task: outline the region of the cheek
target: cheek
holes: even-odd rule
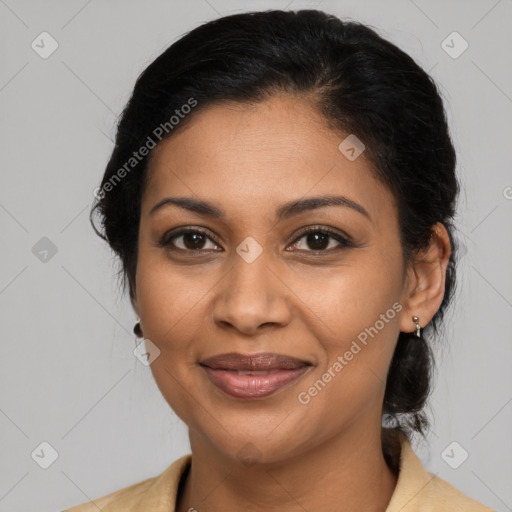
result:
[[[334,348],[342,348],[358,337],[363,342],[369,331],[380,337],[387,335],[387,331],[394,330],[398,322],[398,310],[402,308],[396,303],[400,297],[400,288],[396,285],[399,281],[397,269],[389,265],[385,265],[381,264],[362,264],[329,270],[329,274],[305,273],[292,284],[307,308],[317,319],[316,323],[325,329],[324,338],[331,339]]]
[[[137,271],[137,299],[141,318],[143,322],[145,336],[154,338],[155,343],[166,344],[178,338],[177,334],[186,326],[188,317],[196,315],[206,291],[211,287],[205,279],[192,269],[184,267],[178,268],[170,263],[162,249],[145,249],[140,250]]]
[[[169,263],[162,258],[140,251],[137,272],[137,299],[145,337],[157,346],[160,351],[158,357],[151,363],[150,368],[154,379],[162,395],[173,410],[186,424],[193,424],[194,420],[191,410],[191,378],[193,374],[193,346],[187,341],[195,336],[194,330],[200,328],[200,322],[191,320],[197,317],[197,308],[201,295],[197,290],[200,286],[194,286],[190,280],[184,278],[182,273],[170,268]]]
[[[323,383],[327,381],[325,388],[328,392],[318,392],[319,398],[314,397],[315,402],[329,401],[342,407],[344,403],[351,408],[362,407],[374,396],[383,393],[390,363],[399,333],[399,320],[402,307],[398,300],[400,298],[399,277],[400,268],[390,260],[377,260],[357,268],[353,267],[332,272],[329,281],[322,286],[312,287],[308,285],[305,303],[311,312],[309,326],[315,326],[313,336],[321,342],[324,355],[322,368],[313,378],[309,379],[308,384],[318,383],[318,390],[312,389],[313,394],[323,388]],[[316,283],[321,285],[323,281],[317,279]]]
[[[384,394],[388,370],[398,335],[397,309],[401,306],[396,302],[392,304],[384,301],[381,308],[368,302],[364,311],[352,316],[350,307],[343,309],[331,323],[332,329],[340,335],[324,332],[316,334],[322,339],[325,358],[322,365],[301,386],[297,400],[305,410],[308,417],[321,417],[325,423],[322,429],[327,433],[336,431],[356,421],[371,410],[377,422]]]

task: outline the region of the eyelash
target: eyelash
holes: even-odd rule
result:
[[[294,245],[307,234],[314,233],[320,233],[329,236],[338,242],[341,245],[335,248],[319,250],[305,250],[305,252],[316,254],[323,253],[329,253],[344,248],[350,248],[354,246],[348,238],[328,228],[316,226],[312,226],[300,232],[291,245]],[[186,234],[196,233],[197,234],[202,234],[216,244],[220,246],[220,242],[214,237],[210,235],[204,230],[200,228],[187,228],[174,233],[168,234],[167,233],[158,241],[157,245],[160,247],[166,248],[173,251],[182,251],[192,253],[199,253],[203,251],[210,251],[207,249],[184,249],[174,246],[172,242],[174,239]]]

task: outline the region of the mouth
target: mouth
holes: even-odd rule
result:
[[[272,353],[262,353],[250,355],[235,353],[229,353],[207,358],[199,363],[206,373],[209,379],[213,384],[231,397],[248,399],[261,398],[269,396],[290,385],[308,371],[312,363],[288,356]]]

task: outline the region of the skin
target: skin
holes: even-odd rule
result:
[[[198,113],[185,128],[159,144],[152,152],[147,186],[142,198],[137,271],[132,304],[141,321],[142,332],[161,352],[150,366],[157,384],[167,402],[189,428],[193,464],[177,501],[177,512],[240,510],[260,511],[287,510],[383,511],[388,505],[398,480],[385,462],[381,447],[381,419],[386,377],[399,332],[414,332],[413,314],[419,317],[422,328],[431,320],[443,300],[446,270],[451,249],[445,226],[436,223],[430,247],[418,255],[414,265],[406,268],[402,259],[395,202],[389,190],[373,178],[365,153],[350,162],[337,147],[347,135],[331,130],[306,98],[281,95],[252,106],[230,103],[214,106]],[[266,398],[243,400],[228,396],[212,384],[198,362],[207,357],[231,351],[245,353],[276,352],[312,362],[312,366],[297,382]],[[360,332],[374,324],[396,302],[403,307],[308,404],[299,403],[298,394],[309,389],[347,351]],[[337,193],[347,197],[364,207],[372,219],[344,206],[330,206],[302,213],[277,223],[273,217],[277,208],[290,200]],[[149,214],[155,204],[169,195],[207,200],[226,213],[223,221],[170,205]],[[345,247],[331,237],[315,254],[315,242],[300,233],[301,228],[316,225],[348,235],[354,246]],[[203,228],[208,232],[194,253],[191,236],[177,236],[167,247],[159,247],[158,240],[178,227]],[[235,250],[248,235],[257,241],[263,252],[249,264]],[[255,459],[250,464],[242,454],[250,451]]]

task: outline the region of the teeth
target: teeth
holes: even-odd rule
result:
[[[275,373],[279,371],[278,369],[273,369],[275,370],[265,371],[236,371],[237,375],[266,375]]]

